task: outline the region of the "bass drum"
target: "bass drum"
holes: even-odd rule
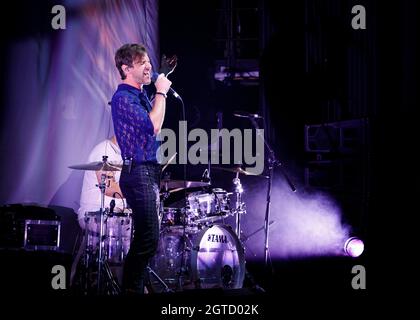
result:
[[[150,267],[165,283],[169,288],[175,291],[188,289],[213,288],[222,288],[231,289],[242,288],[245,275],[245,256],[243,247],[237,236],[232,230],[230,226],[222,225],[214,225],[200,230],[194,230],[185,231],[183,227],[169,228],[163,230],[161,236],[157,253],[150,263]],[[161,292],[166,289],[153,273],[152,271],[149,276],[153,292]]]

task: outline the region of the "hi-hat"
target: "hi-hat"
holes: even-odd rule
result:
[[[172,189],[178,189],[180,190],[186,188],[190,188],[203,187],[210,186],[210,183],[206,182],[198,181],[190,181],[178,180],[165,179],[161,180],[161,188],[165,190]]]
[[[262,177],[267,178],[266,176],[258,174],[256,174],[246,170],[239,166],[231,167],[225,167],[213,166],[210,168],[217,170],[225,171],[229,172],[238,173],[245,175],[259,176]]]
[[[98,162],[93,162],[85,164],[75,165],[69,166],[69,168],[79,170],[103,171],[121,171],[122,167],[122,163],[112,162],[104,162],[100,161]]]

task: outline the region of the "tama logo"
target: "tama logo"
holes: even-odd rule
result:
[[[212,242],[227,243],[227,237],[226,235],[210,234],[209,233],[207,242]]]

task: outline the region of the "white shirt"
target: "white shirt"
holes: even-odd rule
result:
[[[78,211],[78,218],[83,228],[84,223],[80,220],[83,220],[86,212],[95,212],[100,210],[101,202],[101,191],[98,186],[98,181],[96,171],[85,171],[80,201],[80,207]],[[103,155],[108,156],[107,162],[122,164],[121,152],[118,145],[107,139],[95,146],[88,157],[88,163],[102,161]],[[122,211],[125,203],[125,209],[127,206],[126,201],[121,201],[121,196],[117,194],[115,197],[115,211]],[[113,198],[105,195],[104,200],[104,207],[109,209],[110,203]],[[118,184],[121,173],[120,171],[115,171],[115,180]]]

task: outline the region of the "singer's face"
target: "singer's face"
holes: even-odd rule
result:
[[[146,84],[146,85],[151,83],[152,67],[150,61],[150,60],[147,54],[144,54],[143,57],[136,59],[133,63],[133,68],[131,68],[131,73],[134,81],[140,85]]]

